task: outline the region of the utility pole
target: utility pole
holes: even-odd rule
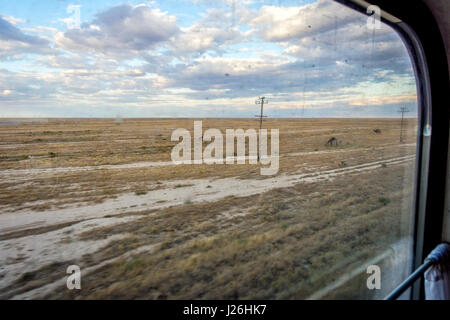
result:
[[[264,116],[263,113],[263,109],[264,103],[267,104],[268,104],[268,99],[267,101],[266,97],[262,96],[263,97],[259,97],[255,102],[255,104],[260,104],[261,106],[261,108],[260,115],[256,115],[255,117],[259,117],[260,124],[259,137],[259,143],[261,143],[261,134],[263,118],[268,116]],[[258,146],[257,161],[261,160],[260,159],[260,151]]]
[[[400,137],[400,143],[404,142],[401,140],[403,140],[402,138],[403,126],[404,114],[410,111],[405,107],[401,107],[399,111],[397,112],[400,112],[402,114],[401,119]]]

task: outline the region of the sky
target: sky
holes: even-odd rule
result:
[[[260,112],[255,100],[261,95],[268,98],[264,113],[270,117],[399,117],[399,107],[408,107],[410,117],[417,114],[416,84],[409,56],[399,36],[389,27],[383,24],[374,31],[367,26],[368,17],[331,0],[189,0],[133,1],[99,0],[94,1],[36,0],[0,1],[0,117],[253,117]]]

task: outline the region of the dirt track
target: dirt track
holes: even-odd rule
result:
[[[281,133],[284,141],[280,147],[280,172],[275,176],[260,176],[258,166],[176,166],[170,160],[170,131],[177,127],[189,127],[191,120],[186,120],[131,121],[120,126],[111,126],[105,121],[92,120],[80,123],[68,124],[36,125],[18,129],[16,134],[3,133],[4,140],[0,146],[4,154],[0,176],[2,192],[0,202],[0,297],[23,299],[42,297],[64,283],[63,279],[54,276],[53,272],[63,270],[61,266],[51,268],[38,285],[22,279],[56,263],[63,265],[69,261],[85,261],[84,255],[103,257],[102,252],[116,243],[134,236],[134,222],[141,218],[151,225],[163,215],[162,227],[152,244],[146,243],[98,261],[91,261],[84,266],[84,274],[96,274],[100,268],[140,253],[152,252],[154,245],[164,240],[165,224],[181,238],[186,234],[195,234],[200,238],[204,236],[200,221],[208,213],[207,222],[213,225],[228,225],[243,233],[254,231],[255,211],[270,212],[271,206],[239,207],[246,198],[261,195],[271,195],[276,203],[278,192],[284,197],[280,202],[300,201],[299,210],[313,211],[308,202],[326,201],[331,195],[322,192],[322,185],[329,193],[339,192],[334,183],[363,185],[373,183],[378,187],[387,179],[386,172],[394,173],[398,178],[394,183],[401,183],[404,167],[411,168],[414,161],[414,121],[405,144],[398,144],[398,123],[394,120],[287,120],[267,122],[285,128]],[[172,210],[191,210],[189,206],[206,206],[193,222],[195,230],[173,229],[176,223],[166,220],[166,213]],[[253,120],[225,120],[210,122],[226,128],[252,126]],[[338,147],[328,148],[323,144],[331,134],[344,142]],[[366,198],[361,200],[361,213],[378,203],[379,194],[371,194],[373,202],[365,207]],[[354,191],[346,194],[336,208],[352,200]],[[373,135],[372,127],[382,128],[382,135]],[[278,222],[270,222],[273,233],[277,235]],[[82,240],[83,234],[94,232],[94,237]],[[97,237],[97,230],[110,230],[118,228],[118,232],[103,231]],[[227,202],[231,206],[224,211],[219,207]],[[248,224],[242,230],[238,227],[241,220]],[[299,195],[291,190],[303,190],[307,193]],[[132,227],[128,230],[120,229],[129,223]],[[139,236],[149,239],[144,231]],[[302,221],[292,226],[302,227]],[[392,199],[392,213],[396,210]],[[226,233],[226,228],[216,234]]]
[[[391,166],[398,165],[415,160],[414,154],[347,167],[311,173],[301,173],[279,176],[262,180],[255,180],[247,181],[234,178],[216,179],[181,180],[167,183],[164,188],[153,191],[144,196],[138,196],[134,194],[124,194],[115,199],[99,204],[61,209],[42,212],[24,212],[6,213],[0,215],[0,234],[4,236],[26,230],[51,226],[72,222],[72,225],[53,231],[22,237],[13,237],[7,240],[0,241],[1,250],[0,257],[2,279],[0,290],[7,288],[12,282],[25,272],[34,270],[40,265],[54,261],[73,259],[81,257],[85,254],[95,252],[121,236],[112,236],[105,239],[93,241],[77,241],[61,243],[61,239],[68,237],[74,239],[84,232],[103,226],[109,226],[135,220],[141,216],[113,217],[119,214],[134,211],[165,208],[171,206],[183,205],[187,201],[194,202],[215,201],[230,196],[241,197],[263,193],[275,188],[285,188],[300,184],[331,180],[338,176],[355,174],[379,169],[383,164]],[[178,184],[190,184],[179,188],[172,188]],[[31,294],[22,296],[30,298],[35,296]],[[33,290],[34,294],[40,291]]]

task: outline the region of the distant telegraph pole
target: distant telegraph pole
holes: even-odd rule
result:
[[[260,140],[258,141],[261,141],[261,134],[263,118],[268,116],[264,116],[263,113],[263,108],[264,104],[268,104],[269,101],[265,98],[267,97],[261,96],[263,97],[259,97],[255,102],[255,104],[260,104],[261,106],[261,108],[260,115],[256,115],[256,117],[259,117],[260,125],[259,138]],[[258,150],[257,157],[258,162],[260,159],[260,153]]]
[[[402,114],[401,119],[400,137],[400,143],[404,142],[403,141],[403,139],[402,135],[403,137],[402,131],[403,133],[403,126],[404,114],[410,111],[405,107],[401,107],[399,111],[397,112],[400,112]]]

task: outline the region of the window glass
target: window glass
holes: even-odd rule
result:
[[[0,298],[86,299],[91,298],[151,299],[380,299],[402,281],[411,271],[414,181],[417,132],[417,107],[416,82],[407,49],[395,31],[378,20],[376,12],[370,17],[330,0],[306,1],[210,1],[206,0],[132,1],[23,1],[18,3],[2,1],[0,9]]]

